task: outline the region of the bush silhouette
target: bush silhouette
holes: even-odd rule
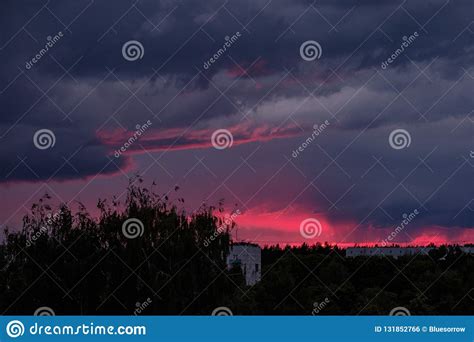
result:
[[[240,268],[227,269],[226,260],[231,243],[230,234],[234,224],[222,219],[222,203],[217,207],[202,205],[200,209],[190,214],[181,209],[183,199],[171,200],[165,195],[159,195],[141,185],[141,178],[136,178],[129,184],[126,199],[123,204],[116,200],[98,200],[99,215],[94,219],[81,204],[75,214],[65,203],[54,210],[49,204],[50,198],[46,195],[33,205],[30,214],[24,217],[22,230],[16,232],[5,230],[5,241],[0,246],[0,313],[15,315],[32,315],[39,307],[49,307],[59,315],[177,315],[181,314],[208,315],[216,308],[224,306],[230,308],[234,314],[338,315],[370,314],[375,315],[387,315],[395,307],[405,307],[414,315],[452,314],[474,315],[474,255],[462,254],[458,247],[442,246],[425,255],[408,256],[395,259],[384,257],[367,257],[345,258],[345,250],[327,244],[303,245],[296,247],[266,246],[262,251],[262,281],[252,287],[247,287]],[[131,218],[135,224],[128,232],[124,226]]]
[[[116,200],[110,204],[105,200],[99,200],[98,205],[100,212],[98,219],[92,219],[82,205],[74,216],[69,207],[63,204],[56,212],[48,204],[49,196],[42,197],[38,204],[33,205],[31,214],[23,218],[23,229],[19,232],[5,231],[5,244],[1,247],[0,308],[7,314],[32,314],[39,306],[51,307],[57,314],[132,314],[142,302],[150,302],[143,314],[174,314],[185,313],[208,314],[215,308],[214,303],[225,305],[225,301],[234,288],[232,275],[226,271],[226,261],[230,240],[229,231],[233,226],[226,226],[206,248],[203,242],[225,222],[214,214],[217,209],[203,205],[197,212],[188,215],[169,200],[168,196],[161,196],[132,182],[128,188],[127,199],[122,208]],[[143,225],[142,235],[131,239],[125,236],[122,227],[125,221],[130,218],[138,219]]]

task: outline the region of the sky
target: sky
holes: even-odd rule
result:
[[[343,245],[380,243],[390,237],[390,244],[474,243],[474,141],[473,137],[474,25],[471,0],[394,1],[354,0],[297,1],[269,0],[220,1],[130,0],[24,1],[6,0],[0,15],[0,153],[2,164],[0,171],[0,223],[13,230],[21,228],[21,218],[42,195],[49,193],[52,203],[84,204],[94,215],[98,198],[123,198],[129,179],[138,174],[159,192],[185,198],[184,208],[191,212],[203,204],[216,205],[222,200],[226,211],[237,224],[233,239],[269,244],[330,242]]]

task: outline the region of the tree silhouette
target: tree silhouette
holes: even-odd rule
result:
[[[226,261],[231,243],[230,232],[235,226],[222,218],[222,205],[215,207],[203,205],[196,212],[188,213],[180,207],[185,200],[179,198],[175,201],[142,186],[141,178],[131,180],[124,203],[115,198],[111,201],[98,200],[99,216],[93,219],[82,204],[75,213],[64,203],[54,210],[49,204],[50,198],[46,195],[33,205],[30,214],[24,217],[22,230],[18,231],[5,230],[5,240],[0,246],[0,309],[3,314],[30,315],[39,307],[50,306],[57,314],[104,315],[210,314],[216,307],[227,306],[234,314],[303,315],[347,315],[362,314],[387,315],[395,307],[406,307],[413,314],[473,315],[474,311],[474,255],[463,254],[457,246],[441,246],[430,251],[429,255],[404,256],[397,259],[385,257],[367,257],[345,258],[345,250],[326,244],[292,246],[268,246],[262,249],[262,281],[249,288],[239,267],[227,268]],[[130,219],[140,222],[135,231],[129,232],[124,228]]]
[[[31,314],[40,306],[52,307],[58,314],[132,314],[137,305],[150,298],[151,302],[145,314],[159,313],[164,314],[194,313],[209,314],[214,308],[214,303],[224,302],[234,290],[235,280],[225,267],[230,242],[229,231],[232,227],[227,225],[208,246],[204,247],[204,240],[216,232],[218,227],[226,224],[214,214],[216,208],[203,206],[196,212],[189,215],[177,208],[166,195],[160,196],[143,187],[131,182],[123,209],[116,200],[110,206],[106,200],[99,200],[98,205],[101,214],[97,220],[92,219],[82,205],[75,216],[65,204],[55,213],[48,204],[48,196],[41,198],[38,204],[33,205],[31,214],[23,218],[23,229],[19,232],[5,231],[6,239],[1,249],[0,306],[6,313],[19,314]],[[128,218],[139,219],[143,224],[143,234],[131,239],[124,236],[123,225]]]

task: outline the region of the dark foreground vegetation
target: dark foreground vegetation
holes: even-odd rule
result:
[[[116,314],[120,315],[209,314],[217,307],[229,307],[234,314],[346,315],[359,314],[387,315],[394,307],[405,307],[414,315],[442,314],[447,315],[474,314],[474,257],[453,249],[446,256],[446,247],[431,251],[429,256],[404,257],[397,259],[373,257],[345,258],[344,250],[326,245],[291,247],[265,247],[262,252],[262,282],[252,287],[246,287],[239,269],[227,270],[226,262],[233,225],[223,219],[219,208],[204,206],[197,212],[188,214],[179,208],[180,198],[175,204],[166,196],[160,196],[140,186],[130,185],[125,203],[98,201],[100,217],[93,219],[82,206],[75,214],[65,205],[53,209],[48,204],[48,195],[32,207],[31,214],[24,218],[22,231],[16,232],[5,230],[5,240],[0,247],[0,314],[30,315],[40,307],[49,307],[58,315],[95,315]],[[126,238],[122,228],[128,218],[140,219],[144,228],[136,238]],[[210,236],[214,236],[212,243],[206,244]]]

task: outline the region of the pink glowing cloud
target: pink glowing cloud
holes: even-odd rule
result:
[[[177,128],[165,129],[156,129],[152,127],[142,133],[138,138],[130,140],[135,135],[135,131],[123,130],[118,129],[114,130],[102,130],[95,133],[100,142],[108,147],[113,151],[118,151],[123,147],[121,154],[133,154],[156,151],[183,150],[208,148],[213,147],[211,139],[213,133],[215,129],[208,128],[204,129]],[[292,137],[301,134],[300,129],[294,125],[290,125],[283,127],[274,127],[268,124],[264,124],[256,126],[246,123],[240,123],[226,129],[232,134],[233,146],[259,141],[263,142],[278,139]]]
[[[358,229],[359,225],[355,222],[334,222],[328,219],[324,213],[317,213],[301,208],[295,208],[272,211],[263,206],[244,212],[235,219],[237,227],[232,234],[235,239],[253,241],[263,245],[281,244],[298,245],[305,243],[311,245],[317,243],[327,243],[345,248],[355,246],[383,246],[382,241],[393,231],[393,227],[379,228],[363,226],[363,232]],[[464,229],[451,230],[441,227],[419,227],[410,230],[410,236],[402,234],[389,243],[404,246],[425,246],[430,244],[439,245],[451,243],[464,244],[474,240],[474,230],[468,228]],[[305,238],[300,230],[302,222],[308,219],[317,219],[321,227],[320,233],[310,238]]]

